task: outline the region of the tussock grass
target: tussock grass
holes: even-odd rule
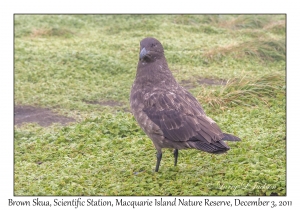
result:
[[[269,29],[273,27],[285,28],[285,21],[281,20],[286,16],[284,15],[231,15],[221,14],[223,15],[193,15],[171,16],[173,22],[177,24],[188,25],[200,25],[204,24],[218,28],[222,28],[234,30],[253,29],[261,29],[259,28]]]
[[[273,39],[274,40],[259,40],[249,41],[237,44],[230,44],[226,46],[222,46],[220,47],[214,48],[204,53],[204,57],[205,57],[212,60],[217,60],[227,55],[231,55],[235,58],[243,58],[249,56],[257,57],[258,58],[263,61],[268,60],[285,60],[286,52],[286,46],[285,39],[281,39],[277,40]]]
[[[217,24],[219,24],[219,26],[233,29],[246,28],[259,28],[263,27],[268,24],[274,20],[274,16],[263,15],[259,15],[254,17],[250,15],[246,15],[244,16],[238,16],[234,18],[227,21],[221,21]]]
[[[280,73],[274,73],[272,74],[265,75],[259,78],[248,78],[244,77],[231,79],[227,81],[226,85],[222,86],[218,89],[209,89],[203,88],[203,90],[197,97],[200,101],[214,108],[217,110],[221,107],[223,110],[229,107],[241,105],[244,106],[256,106],[262,103],[267,105],[269,100],[278,97],[285,97],[285,77]]]

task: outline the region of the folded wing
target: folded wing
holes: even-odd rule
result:
[[[149,95],[145,94],[143,111],[153,123],[159,126],[165,138],[175,143],[178,142],[186,142],[190,147],[213,153],[221,153],[226,152],[229,148],[223,141],[225,136],[215,122],[210,118],[206,116],[201,106],[195,98],[189,93],[183,89],[177,89],[176,94],[171,91],[157,91],[153,92]]]

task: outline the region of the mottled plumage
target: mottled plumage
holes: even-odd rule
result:
[[[131,109],[135,118],[140,126],[153,142],[157,152],[157,158],[156,171],[158,171],[162,155],[162,148],[174,148],[175,166],[177,163],[178,150],[181,149],[193,148],[207,152],[216,154],[223,153],[230,149],[222,140],[239,141],[240,139],[230,134],[223,133],[215,122],[211,118],[207,117],[200,103],[186,90],[177,83],[168,67],[164,54],[163,47],[159,41],[153,38],[144,38],[140,44],[140,55],[135,80],[131,89],[130,100]]]

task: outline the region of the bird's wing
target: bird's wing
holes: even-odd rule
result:
[[[206,116],[201,106],[195,98],[189,93],[183,89],[175,91],[156,91],[151,93],[145,94],[143,102],[144,106],[143,111],[151,121],[155,123],[161,130],[166,139],[173,141],[200,141],[204,143],[212,143],[217,142],[223,138],[224,136],[217,124],[210,118]]]

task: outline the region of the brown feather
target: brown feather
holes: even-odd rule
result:
[[[215,122],[211,118],[207,117],[200,103],[186,90],[177,83],[168,67],[163,48],[159,41],[153,38],[145,38],[141,43],[140,61],[138,63],[136,77],[131,90],[130,99],[130,104],[134,117],[145,132],[152,140],[158,152],[163,148],[173,148],[178,149],[193,148],[216,154],[225,152],[230,149],[222,140],[227,140],[236,141],[241,139],[230,134],[224,134]]]

